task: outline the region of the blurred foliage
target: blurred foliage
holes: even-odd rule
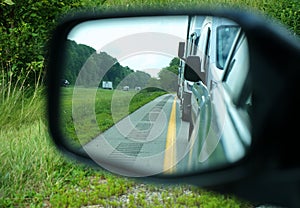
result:
[[[159,81],[161,88],[167,91],[174,92],[176,91],[178,86],[177,86],[179,62],[180,62],[179,58],[175,57],[170,61],[169,66],[166,67],[161,70],[158,75],[159,75]]]
[[[12,81],[15,82],[20,79],[25,80],[26,85],[35,85],[37,76],[41,71],[44,72],[44,58],[47,50],[45,47],[50,35],[50,33],[55,26],[60,15],[77,8],[81,8],[86,4],[82,2],[74,0],[63,0],[59,1],[55,0],[43,0],[39,1],[31,0],[20,0],[16,1],[12,0],[1,0],[0,15],[0,69],[1,73],[0,76],[1,80],[5,79],[8,74],[12,74]],[[101,0],[99,4],[103,4]],[[4,81],[0,81],[0,84]],[[97,0],[94,4],[96,5]]]
[[[18,82],[22,83],[26,86],[35,86],[44,80],[37,80],[40,74],[44,75],[45,69],[45,65],[44,60],[47,49],[46,44],[49,39],[51,32],[57,23],[58,19],[63,15],[74,10],[84,10],[89,7],[91,10],[124,9],[129,9],[151,7],[155,8],[168,7],[173,9],[177,9],[199,6],[219,6],[223,7],[230,6],[246,8],[261,12],[280,21],[293,31],[294,34],[300,34],[300,5],[298,0],[204,0],[200,1],[192,0],[187,1],[173,0],[150,0],[146,1],[138,0],[131,1],[127,0],[112,0],[108,1],[102,0],[29,0],[0,0],[0,57],[0,86],[4,84],[3,80],[8,78],[14,83]]]

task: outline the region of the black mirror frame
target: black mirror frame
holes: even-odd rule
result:
[[[149,181],[165,183],[187,183],[218,191],[222,193],[232,193],[247,199],[260,202],[284,204],[289,205],[297,199],[299,191],[295,191],[294,195],[288,196],[281,193],[292,187],[298,187],[300,183],[300,160],[294,156],[293,151],[297,152],[297,147],[291,139],[286,142],[281,138],[286,138],[286,132],[296,136],[297,126],[293,119],[299,115],[299,93],[294,95],[293,90],[297,89],[297,79],[299,75],[299,69],[300,51],[300,45],[286,30],[274,25],[263,16],[242,11],[229,9],[216,9],[210,10],[202,9],[174,10],[165,8],[161,10],[154,10],[110,12],[86,12],[65,17],[53,32],[49,47],[50,51],[47,64],[47,106],[49,125],[49,130],[55,145],[62,153],[76,160],[100,168],[85,154],[76,152],[67,145],[60,130],[59,111],[60,74],[62,70],[64,44],[69,31],[77,24],[89,20],[129,17],[174,15],[199,15],[224,17],[233,20],[241,26],[247,37],[249,45],[251,77],[254,83],[253,87],[254,101],[257,107],[254,107],[252,118],[253,128],[253,141],[251,150],[245,158],[234,164],[197,173],[188,174],[181,176],[167,176],[159,175],[148,177]],[[281,174],[285,176],[285,180],[278,180]],[[293,185],[293,179],[297,178],[298,182]]]
[[[200,57],[198,56],[188,56],[186,59],[186,61],[184,69],[184,78],[189,81],[193,82],[204,81],[205,77],[205,73],[201,72],[201,64]]]

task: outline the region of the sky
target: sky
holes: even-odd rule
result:
[[[121,65],[130,67],[131,69],[144,71],[150,74],[151,76],[156,77],[161,68],[168,66],[171,60],[177,55],[178,45],[180,41],[185,41],[186,37],[188,19],[187,16],[162,16],[158,17],[140,17],[122,18],[108,19],[88,21],[75,26],[70,32],[67,39],[73,40],[78,44],[84,44],[90,46],[99,52],[104,51],[115,58],[117,58]]]

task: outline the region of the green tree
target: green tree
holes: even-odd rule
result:
[[[70,83],[71,85],[75,84],[78,74],[85,63],[92,54],[96,52],[96,50],[88,46],[82,44],[78,44],[74,41],[68,40],[66,46],[66,61],[64,67],[65,71],[63,74],[63,79],[67,79]]]
[[[167,91],[169,91],[173,92],[177,90],[178,71],[179,65],[179,59],[176,57],[172,59],[168,67],[163,68],[159,73],[159,79],[161,88]]]
[[[127,66],[125,67],[120,64],[116,58],[114,58],[105,52],[96,52],[96,50],[88,46],[82,44],[78,44],[72,40],[68,40],[66,46],[66,51],[65,64],[63,68],[64,70],[63,74],[61,78],[66,79],[73,85],[78,80],[77,84],[82,85],[88,87],[97,86],[101,87],[102,81],[113,81],[113,87],[115,88],[130,74],[135,72]],[[143,72],[136,72],[134,76],[131,76],[131,81],[126,81],[131,85],[135,84],[141,86],[149,79],[150,75]]]
[[[45,67],[44,60],[48,50],[47,44],[52,31],[56,25],[58,20],[63,14],[77,8],[78,9],[85,5],[89,2],[90,6],[103,4],[101,0],[94,3],[88,1],[68,0],[42,0],[38,1],[34,0],[1,0],[0,5],[0,72],[1,70],[0,77],[2,81],[7,76],[11,77],[11,82],[26,82],[26,85],[32,85],[36,84],[38,75],[43,75],[45,71]]]
[[[99,53],[95,53],[91,54],[84,64],[79,70],[79,73],[77,79],[76,77],[76,81],[78,85],[82,85],[88,87],[93,87],[98,86],[101,84],[101,80],[112,81],[108,79],[109,75],[110,74],[107,74],[109,70],[113,70],[113,66],[117,63],[117,60],[106,53],[105,52],[101,52]]]
[[[147,84],[150,81],[148,80],[152,77],[147,73],[142,71],[137,70],[134,74],[134,80],[130,84],[129,86],[133,88],[138,87],[144,88]]]

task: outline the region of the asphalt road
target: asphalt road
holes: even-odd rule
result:
[[[174,94],[168,94],[159,97],[140,108],[128,116],[119,121],[112,127],[84,146],[82,147],[89,155],[89,156],[101,166],[110,171],[122,175],[138,177],[159,174],[178,174],[208,169],[228,164],[224,151],[223,142],[214,142],[213,125],[210,129],[212,133],[205,142],[199,140],[197,130],[200,127],[198,123],[194,124],[194,128],[189,139],[189,122],[182,121],[179,100]],[[206,154],[210,156],[204,159],[200,157]],[[208,151],[213,147],[213,151]]]
[[[168,94],[157,98],[123,119],[117,123],[112,127],[84,146],[84,150],[97,162],[103,167],[119,174],[126,175],[142,176],[163,173],[172,173],[186,170],[185,166],[192,163],[185,162],[181,163],[179,162],[186,159],[190,148],[188,140],[189,123],[181,120],[181,115],[179,105],[179,101],[174,94]]]

